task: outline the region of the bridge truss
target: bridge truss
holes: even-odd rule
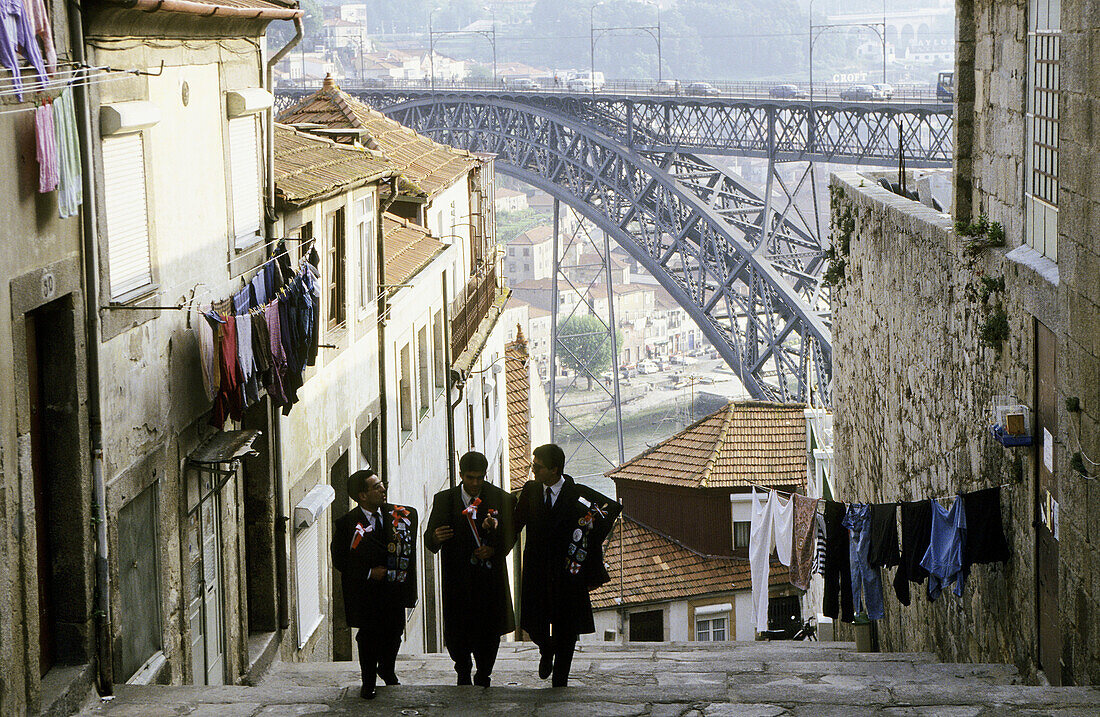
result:
[[[546,191],[599,227],[643,265],[690,315],[754,398],[828,406],[832,359],[827,290],[821,283],[828,240],[823,234],[815,195],[810,212],[796,200],[813,187],[814,161],[890,165],[903,153],[907,167],[946,166],[950,164],[951,108],[937,105],[750,101],[511,93],[349,90],[353,95],[413,129],[446,144],[497,155],[497,169]],[[767,187],[759,192],[708,161],[706,155],[737,155],[769,159]],[[801,161],[794,183],[783,178],[780,165]],[[287,104],[295,99],[292,93],[278,98]]]

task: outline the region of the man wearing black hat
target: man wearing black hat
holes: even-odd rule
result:
[[[515,532],[527,528],[522,564],[521,625],[540,649],[539,677],[545,679],[552,676],[552,686],[566,687],[574,650],[579,635],[595,632],[589,591],[610,580],[603,562],[602,546],[622,508],[618,503],[563,474],[564,453],[558,445],[546,444],[533,450],[532,470],[535,479],[525,484],[518,499],[515,512]]]
[[[515,542],[512,528],[513,498],[503,490],[485,481],[488,460],[481,452],[471,451],[462,456],[459,462],[461,484],[435,494],[425,534],[425,546],[429,551],[441,553],[444,638],[448,651],[455,665],[458,685],[488,686],[502,635],[514,630],[514,617],[508,583],[506,557]],[[471,679],[471,670],[476,663],[476,672]]]
[[[348,494],[358,505],[336,522],[331,547],[333,566],[341,572],[346,621],[349,627],[358,627],[356,638],[362,675],[361,698],[374,699],[376,692],[376,680],[379,675],[387,685],[399,684],[395,671],[395,662],[405,623],[405,609],[416,604],[415,540],[417,531],[417,518],[415,509],[386,503],[386,485],[372,470],[360,470],[348,478]]]

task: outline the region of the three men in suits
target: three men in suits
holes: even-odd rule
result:
[[[609,580],[603,561],[602,545],[621,509],[620,505],[587,486],[575,483],[572,477],[564,474],[564,453],[558,445],[546,444],[533,450],[532,468],[535,479],[524,484],[515,509],[515,533],[525,528],[527,532],[523,554],[521,589],[521,625],[540,649],[539,675],[543,680],[552,675],[552,686],[566,686],[576,643],[580,635],[595,632],[589,591]]]
[[[425,546],[429,551],[441,553],[444,639],[457,674],[457,684],[488,687],[500,642],[500,636],[514,630],[514,616],[509,589],[506,558],[514,543],[512,495],[484,481],[489,462],[482,453],[471,451],[462,456],[459,462],[461,485],[436,493],[425,532]],[[471,670],[476,663],[476,671],[471,678]]]
[[[405,623],[405,608],[415,606],[417,597],[416,556],[417,515],[415,509],[386,503],[386,485],[372,470],[360,470],[348,478],[348,494],[358,505],[336,521],[330,548],[334,567],[341,572],[346,621],[349,626],[359,628],[356,637],[362,674],[361,697],[372,700],[376,693],[376,680],[380,675],[387,685],[399,684],[395,671],[395,662]]]

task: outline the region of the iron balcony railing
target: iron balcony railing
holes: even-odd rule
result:
[[[456,360],[468,346],[472,338],[492,307],[497,296],[497,268],[495,262],[487,262],[479,272],[471,277],[464,288],[463,293],[454,299],[451,309],[451,352],[452,360]]]

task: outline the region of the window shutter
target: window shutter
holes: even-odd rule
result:
[[[237,245],[248,241],[260,234],[261,213],[256,123],[253,116],[229,119],[230,151],[234,234]]]
[[[320,597],[322,580],[321,581],[319,556],[320,548],[320,526],[323,521],[317,521],[308,527],[299,531],[295,537],[295,573],[297,600],[297,624],[298,646],[301,650],[322,620]]]
[[[104,138],[102,144],[108,264],[111,297],[115,298],[152,283],[148,225],[143,143],[140,132],[114,137]]]

